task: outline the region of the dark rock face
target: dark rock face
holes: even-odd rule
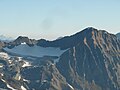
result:
[[[60,47],[61,49],[65,49],[70,48],[74,46],[80,42],[82,39],[83,41],[84,36],[88,36],[88,33],[92,30],[96,30],[98,29],[90,28],[86,28],[84,31],[80,32],[77,33],[71,36],[66,36],[60,39],[53,41],[47,41],[43,39],[39,40],[38,41],[37,45],[45,47]],[[82,32],[83,32],[83,33],[82,34]]]
[[[19,45],[23,43],[25,43],[30,46],[34,46],[37,42],[37,40],[33,39],[28,39],[30,38],[26,37],[19,36],[17,39],[12,42],[8,43],[7,42],[7,47],[12,48]]]

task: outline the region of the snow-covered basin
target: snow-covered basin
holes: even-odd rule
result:
[[[22,44],[18,46],[13,47],[15,48],[10,49],[6,47],[5,46],[4,50],[10,53],[13,53],[26,56],[33,56],[37,57],[50,56],[58,56],[59,57],[62,53],[66,51],[67,50],[61,50],[60,48],[50,47],[43,47],[35,45],[32,47],[31,47],[26,44]]]

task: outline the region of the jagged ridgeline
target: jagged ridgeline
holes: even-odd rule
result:
[[[115,35],[107,32],[103,30],[98,30],[94,28],[90,27],[89,27],[73,35],[60,38],[56,40],[51,41],[43,39],[37,40],[26,37],[19,36],[16,40],[9,42],[5,42],[1,41],[0,44],[0,89],[3,90],[120,90],[120,45],[119,34]]]

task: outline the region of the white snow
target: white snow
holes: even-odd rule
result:
[[[21,76],[18,72],[15,77],[16,80],[20,80],[21,78]]]
[[[13,63],[12,62],[12,60],[8,60],[9,64]]]
[[[28,67],[32,65],[28,62],[26,61],[24,61],[24,62],[24,63],[22,67]]]
[[[47,82],[47,80],[43,80],[42,83],[42,84]]]
[[[7,53],[1,52],[0,53],[0,57],[5,59],[9,59],[10,58]]]
[[[24,90],[28,90],[23,86],[21,86],[21,89]]]
[[[48,81],[46,80],[41,81],[44,82],[44,83]]]
[[[7,85],[8,88],[14,90],[18,90],[16,89],[15,89],[8,84]]]
[[[28,82],[29,82],[29,80],[23,79],[23,81]]]
[[[22,42],[24,43],[20,43],[22,44],[26,44],[26,42]]]
[[[0,79],[4,82],[7,82],[3,79]]]
[[[0,68],[4,67],[2,66],[4,65],[0,65]]]
[[[59,56],[64,52],[67,50],[61,50],[60,48],[48,47],[44,48],[46,47],[43,47],[35,45],[32,47],[31,47],[26,44],[22,44],[18,46],[13,47],[15,48],[10,49],[6,47],[5,49],[4,47],[4,50],[10,53],[14,53],[19,55],[28,56],[38,57],[49,56]]]
[[[19,81],[21,79],[21,75],[19,75],[18,78]]]
[[[0,73],[1,76],[4,76],[4,74],[2,73]]]
[[[74,90],[74,89],[69,83],[68,86],[73,90]]]

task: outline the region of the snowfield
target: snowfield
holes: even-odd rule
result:
[[[13,47],[15,48],[10,49],[6,47],[5,49],[4,47],[4,50],[10,53],[12,53],[25,56],[41,57],[46,56],[58,56],[59,57],[62,53],[66,51],[67,50],[61,50],[60,48],[48,47],[45,48],[45,47],[38,46],[36,45],[32,47],[31,47],[26,44],[22,44],[18,46]]]

